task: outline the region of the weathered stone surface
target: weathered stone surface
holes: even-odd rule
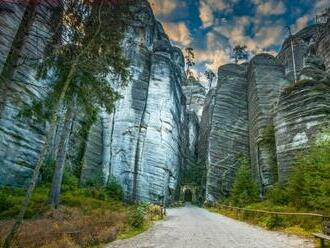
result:
[[[199,148],[199,152],[206,165],[207,171],[206,194],[206,200],[212,201],[228,195],[232,185],[234,176],[239,163],[239,156],[248,154],[248,122],[247,99],[247,81],[245,77],[245,66],[230,64],[219,68],[218,76],[219,80],[216,90],[210,92],[208,96],[207,104],[204,110],[201,125],[201,134]]]
[[[317,47],[316,52],[319,57],[322,58],[324,64],[325,64],[327,73],[330,73],[330,19],[329,17],[327,24],[325,25],[324,26],[320,36],[317,41]]]
[[[204,87],[198,82],[190,82],[192,83],[188,83],[188,85],[184,85],[183,88],[184,95],[186,96],[187,102],[187,106],[188,110],[193,111],[195,112],[199,120],[201,120],[201,118],[205,101],[206,95],[206,91]]]
[[[293,167],[293,163],[295,156],[311,145],[314,141],[319,132],[323,128],[329,123],[330,109],[330,82],[326,83],[307,81],[307,82],[296,85],[286,89],[281,95],[280,99],[274,120],[275,126],[275,130],[277,157],[279,170],[279,180],[284,183],[288,178]]]
[[[305,28],[300,31],[296,34],[293,35],[293,39],[294,53],[297,73],[298,75],[304,66],[304,59],[308,52],[309,47],[311,43],[315,42],[320,25],[313,25]],[[290,38],[288,38],[283,42],[282,48],[277,57],[281,64],[285,66],[285,74],[289,80],[293,81],[294,77],[293,73],[293,69],[292,54]]]
[[[38,157],[39,152],[43,142],[45,128],[45,124],[19,119],[16,117],[22,107],[30,103],[32,99],[36,99],[45,95],[47,87],[47,82],[39,81],[35,80],[35,61],[42,58],[44,51],[55,33],[54,21],[58,18],[59,14],[53,6],[47,3],[34,5],[29,8],[24,4],[7,3],[1,2],[0,28],[1,30],[0,47],[0,62],[1,76],[8,80],[1,80],[0,113],[0,185],[24,186],[32,174],[32,169]],[[13,69],[5,66],[6,61],[17,66]],[[18,53],[15,57],[12,54]]]
[[[254,57],[251,61],[248,70],[248,75],[247,75],[249,83],[248,90],[249,130],[250,156],[252,169],[261,188],[263,191],[263,188],[272,185],[274,182],[274,178],[271,160],[275,152],[275,148],[273,144],[267,144],[264,137],[267,129],[272,129],[274,112],[281,90],[289,84],[284,75],[284,67],[272,56],[268,54],[261,54]]]
[[[178,182],[179,173],[183,157],[181,153],[184,148],[180,146],[185,142],[184,129],[187,128],[185,100],[181,87],[185,79],[184,72],[184,61],[181,51],[176,48],[172,47],[161,25],[156,22],[149,6],[146,1],[141,1],[131,7],[132,17],[124,41],[125,53],[131,64],[132,80],[125,89],[120,91],[123,97],[116,105],[114,112],[110,117],[103,121],[104,124],[102,128],[99,122],[93,127],[93,131],[90,135],[86,153],[84,169],[82,177],[87,180],[100,173],[107,178],[111,176],[115,177],[123,187],[126,197],[133,200],[158,201],[164,197],[168,200],[172,198]]]

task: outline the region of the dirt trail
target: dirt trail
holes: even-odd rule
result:
[[[117,241],[106,246],[108,248],[309,248],[314,247],[311,241],[300,238],[296,236],[270,231],[264,230],[260,228],[207,211],[207,210],[190,206],[182,208],[168,209],[168,215],[166,219],[157,223],[148,231],[128,240]]]

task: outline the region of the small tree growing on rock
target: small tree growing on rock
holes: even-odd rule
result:
[[[248,55],[247,46],[245,45],[236,45],[233,50],[231,57],[231,58],[235,59],[235,63],[238,64],[239,60],[246,60],[248,59]]]
[[[211,87],[213,82],[216,77],[215,73],[211,70],[206,70],[204,74],[207,79],[209,83],[209,90]]]
[[[185,48],[185,52],[186,52],[184,59],[185,57],[186,69],[186,74],[187,78],[193,77],[193,72],[192,74],[191,67],[193,67],[195,64],[194,60],[195,58],[194,49],[190,47],[186,47],[188,48]]]

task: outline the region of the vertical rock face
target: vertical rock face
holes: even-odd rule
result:
[[[245,76],[245,66],[231,64],[219,67],[217,90],[209,92],[207,104],[204,110],[201,125],[201,131],[199,153],[205,162],[207,170],[206,195],[206,200],[213,201],[229,194],[232,184],[234,175],[239,164],[239,156],[248,154],[248,123],[247,100],[247,82]]]
[[[250,156],[252,168],[255,175],[262,188],[270,185],[274,182],[274,178],[271,159],[274,156],[275,150],[274,144],[267,144],[264,137],[267,129],[271,129],[274,113],[275,105],[276,105],[281,91],[288,83],[285,78],[283,66],[272,56],[267,54],[256,55],[251,61],[248,71],[248,78],[249,84],[248,88],[249,130],[250,152]]]
[[[330,110],[330,83],[323,83],[312,81],[308,81],[305,83],[289,88],[284,92],[281,95],[275,119],[275,126],[276,144],[279,173],[279,178],[280,182],[285,182],[293,168],[293,163],[295,156],[307,148],[314,142],[317,135],[322,128],[326,127],[329,122]]]
[[[171,46],[169,41],[160,24],[156,22],[149,6],[146,1],[140,1],[131,7],[132,18],[124,40],[125,53],[131,64],[132,80],[125,89],[121,90],[122,98],[116,105],[114,112],[102,125],[100,120],[93,128],[89,138],[82,177],[86,181],[97,175],[103,175],[107,181],[110,176],[115,177],[123,187],[126,197],[133,200],[144,200],[156,202],[163,198],[170,200],[177,185],[183,155],[182,144],[186,143],[184,134],[187,124],[185,111],[185,100],[181,86],[184,82],[184,61],[180,50]],[[93,159],[102,156],[101,160]]]
[[[0,100],[0,168],[0,185],[6,185],[23,186],[31,176],[33,166],[37,159],[43,141],[45,125],[34,121],[30,121],[18,119],[17,116],[22,107],[30,103],[32,99],[37,99],[45,95],[48,83],[35,80],[35,62],[42,57],[47,46],[56,36],[56,26],[54,26],[54,22],[58,24],[59,13],[58,6],[48,3],[31,5],[25,4],[9,3],[1,2],[0,29],[1,33],[0,44],[0,64],[1,78],[6,78],[6,80],[1,79],[0,86],[1,93]]]
[[[321,34],[317,42],[317,54],[319,57],[323,59],[323,63],[325,64],[326,70],[329,74],[330,72],[330,19],[329,17],[327,24],[325,25],[324,26]]]
[[[297,74],[299,74],[304,66],[304,59],[307,55],[309,46],[311,42],[315,42],[318,32],[322,26],[318,25],[313,25],[303,29],[296,34],[292,36],[293,43],[294,49],[294,54]],[[282,48],[277,57],[282,65],[284,65],[285,69],[285,74],[291,82],[294,78],[293,71],[293,65],[291,45],[291,39],[289,38],[284,41]]]
[[[202,114],[206,96],[206,91],[204,87],[198,82],[190,82],[192,83],[188,83],[188,85],[184,85],[183,88],[184,95],[186,96],[187,102],[187,106],[188,110],[193,111],[195,112],[200,122]]]

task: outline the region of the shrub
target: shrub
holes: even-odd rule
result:
[[[243,157],[239,160],[241,160],[241,165],[237,172],[236,173],[233,185],[233,187],[230,194],[230,199],[235,205],[242,206],[255,202],[258,200],[258,192],[256,183],[252,176],[249,168],[248,161],[245,157]]]
[[[307,152],[298,156],[295,162],[295,168],[292,173],[288,183],[288,196],[292,205],[303,208],[329,213],[330,209],[330,140],[325,140],[312,146]]]
[[[272,188],[268,190],[266,194],[266,198],[270,200],[271,202],[275,204],[286,205],[289,203],[289,198],[287,190],[285,185],[277,184],[272,187]]]
[[[268,217],[266,221],[266,227],[269,229],[273,229],[278,227],[282,227],[283,225],[283,218],[277,215],[272,215]]]
[[[13,206],[14,208],[14,203],[11,199],[11,197],[7,194],[6,193],[2,188],[0,191],[0,212],[6,211],[12,208]]]
[[[123,200],[124,196],[122,187],[121,186],[117,181],[115,178],[111,178],[105,189],[105,191],[108,197],[111,199],[120,201]]]
[[[147,213],[148,204],[144,203],[140,203],[139,205],[131,210],[129,214],[129,223],[132,227],[136,228],[140,228],[144,226],[145,222],[145,217]]]

